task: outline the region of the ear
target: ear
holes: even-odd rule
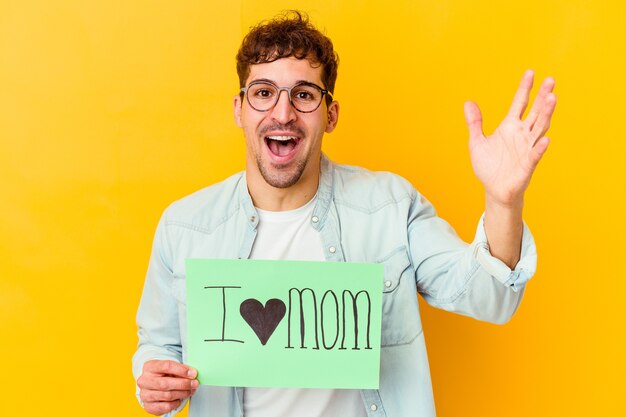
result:
[[[242,128],[241,117],[242,105],[242,101],[240,95],[236,95],[233,100],[233,106],[234,116],[235,122],[239,128]]]
[[[336,101],[334,101],[329,105],[327,115],[328,113],[328,120],[325,131],[327,133],[331,133],[336,127],[338,121],[339,113],[339,103]]]

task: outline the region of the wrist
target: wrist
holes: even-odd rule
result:
[[[487,197],[485,207],[485,222],[491,224],[498,224],[508,229],[516,230],[522,225],[522,215],[524,202],[523,199],[517,200],[507,203],[502,203],[501,201],[490,199],[492,198]]]
[[[512,271],[521,257],[521,243],[523,232],[523,224],[522,213],[523,201],[518,201],[514,204],[502,204],[496,201],[492,201],[487,199],[484,220],[484,226],[488,244],[491,255],[505,263]]]
[[[497,198],[487,192],[486,195],[485,202],[487,210],[488,209],[506,212],[521,212],[523,208],[524,204],[524,195],[522,194],[518,196],[512,196],[506,199]]]

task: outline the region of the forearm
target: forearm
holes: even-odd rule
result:
[[[522,211],[523,207],[523,197],[517,200],[511,204],[507,205],[503,205],[496,202],[487,195],[484,221],[485,231],[487,238],[491,255],[497,258],[506,264],[510,269],[514,269],[520,258],[521,246],[523,227]]]

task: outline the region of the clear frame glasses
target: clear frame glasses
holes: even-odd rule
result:
[[[315,84],[306,82],[299,83],[291,87],[280,87],[269,81],[254,81],[246,87],[242,87],[240,91],[246,95],[249,105],[254,109],[261,112],[265,112],[270,110],[277,104],[281,91],[286,91],[292,106],[298,111],[304,113],[310,113],[316,110],[320,105],[325,95],[332,96],[327,90],[322,88]]]

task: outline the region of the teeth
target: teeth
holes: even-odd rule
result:
[[[297,138],[293,136],[268,136],[267,138],[271,140],[281,141],[285,141],[294,140]]]

